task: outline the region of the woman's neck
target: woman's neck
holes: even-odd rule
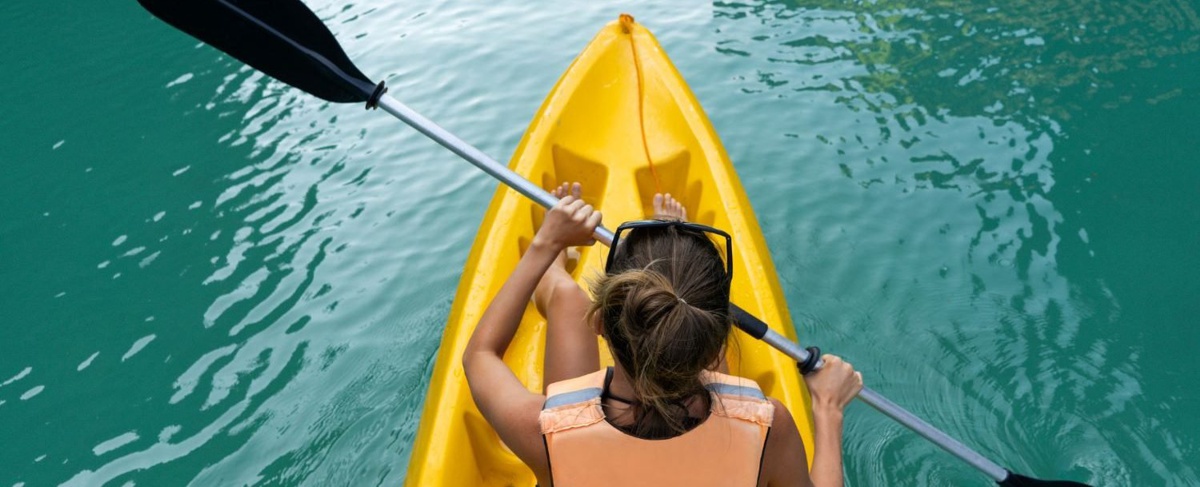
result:
[[[613,367],[613,376],[607,392],[611,395],[622,398],[628,398],[634,400],[638,399],[632,386],[632,382],[622,366],[618,363],[614,363]]]
[[[627,373],[619,362],[614,362],[612,367],[613,371],[612,379],[607,386],[607,396],[626,399],[636,403],[640,400],[635,391],[632,385],[632,381]],[[707,415],[706,405],[706,401],[687,400],[690,417],[703,417]],[[630,406],[627,404],[619,404],[621,411]]]

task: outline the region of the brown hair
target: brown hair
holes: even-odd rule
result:
[[[615,360],[620,363],[630,378],[636,397],[634,424],[625,430],[641,438],[663,438],[677,435],[687,430],[688,401],[699,396],[709,408],[711,399],[700,379],[700,373],[718,361],[731,329],[729,310],[729,279],[719,251],[703,232],[675,226],[633,229],[621,242],[611,273],[600,277],[591,284],[596,298],[588,312],[588,321],[603,323],[603,333]]]

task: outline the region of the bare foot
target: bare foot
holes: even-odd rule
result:
[[[557,198],[562,198],[570,194],[580,199],[582,192],[581,183],[575,182],[573,183],[564,183],[550,190],[551,194]]]
[[[687,221],[687,210],[679,201],[672,197],[670,193],[665,194],[657,193],[653,199],[653,207],[654,213],[651,218],[660,219],[670,219],[682,221]]]

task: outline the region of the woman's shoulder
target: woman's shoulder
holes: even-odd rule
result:
[[[796,432],[798,436],[798,429],[790,411],[781,401],[773,397],[767,397],[767,400],[773,407],[772,428],[778,428]]]
[[[752,379],[706,370],[701,373],[701,381],[710,392],[725,396],[730,396],[752,401],[766,403],[767,397],[757,382]]]
[[[580,376],[551,383],[546,386],[545,392],[547,397],[554,397],[554,396],[577,391],[594,389],[603,387],[606,370],[603,369]]]

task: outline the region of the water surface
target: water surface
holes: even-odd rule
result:
[[[627,10],[654,31],[704,105],[751,195],[803,340],[853,360],[874,388],[997,461],[1018,471],[1108,485],[1197,485],[1200,431],[1190,373],[1197,368],[1200,251],[1199,153],[1200,19],[1193,3],[1055,0],[987,6],[954,2],[699,2],[534,5],[527,2],[349,3],[309,1],[367,75],[388,80],[392,94],[500,160],[506,159],[557,77],[601,25]],[[75,4],[70,16],[27,0],[1,5],[0,158],[6,169],[0,211],[0,485],[397,485],[402,483],[442,326],[494,181],[386,115],[322,102],[266,78],[156,21],[132,2]],[[847,413],[847,485],[987,485],[983,476],[859,404]]]

